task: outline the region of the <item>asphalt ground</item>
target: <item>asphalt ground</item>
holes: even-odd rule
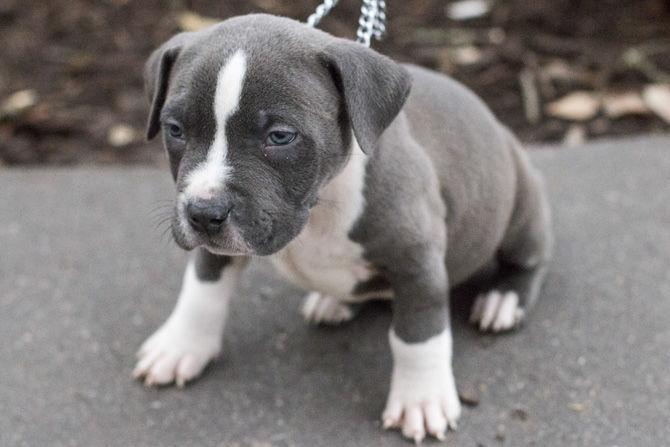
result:
[[[379,420],[389,383],[391,362],[386,340],[391,308],[381,303],[366,306],[354,321],[335,329],[306,326],[297,312],[302,292],[279,279],[264,261],[254,262],[233,302],[221,359],[210,366],[202,378],[183,389],[148,389],[130,378],[137,347],[169,314],[179,290],[185,255],[154,227],[152,210],[172,197],[169,172],[151,169],[94,167],[70,169],[1,169],[0,173],[0,446],[114,446],[213,445],[236,446],[407,446],[397,432],[383,432]],[[598,143],[574,149],[533,150],[533,158],[546,175],[554,210],[557,248],[540,301],[526,325],[517,333],[501,336],[481,335],[467,324],[467,309],[473,287],[454,292],[455,373],[458,386],[478,405],[466,406],[457,432],[448,434],[447,446],[654,446],[667,444],[670,432],[670,137],[659,137]]]

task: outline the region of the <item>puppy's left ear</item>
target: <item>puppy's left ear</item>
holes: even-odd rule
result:
[[[160,129],[160,114],[166,99],[171,71],[178,56],[185,42],[190,39],[192,33],[182,33],[173,37],[153,52],[145,64],[144,73],[144,78],[145,90],[150,103],[150,109],[147,127],[146,135],[149,140],[155,137]]]
[[[354,134],[362,150],[366,153],[370,153],[380,136],[398,114],[405,103],[411,87],[411,76],[403,67],[390,59],[360,44],[342,39],[337,39],[337,42],[328,45],[320,55],[321,60],[327,66],[344,100]]]

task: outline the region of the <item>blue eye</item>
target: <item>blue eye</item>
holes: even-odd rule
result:
[[[270,145],[279,146],[283,146],[289,144],[295,140],[297,133],[288,131],[273,131],[268,134],[266,144]]]
[[[183,137],[183,130],[181,126],[179,124],[175,123],[167,123],[166,128],[169,135],[174,138],[178,138],[179,139]]]

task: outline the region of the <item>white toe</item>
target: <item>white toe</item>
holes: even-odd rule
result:
[[[519,298],[516,292],[507,292],[503,297],[499,306],[495,320],[492,325],[492,329],[495,331],[505,330],[513,327],[515,323],[515,315],[518,305]]]
[[[417,443],[421,442],[428,434],[440,440],[444,439],[448,428],[455,429],[461,410],[451,367],[451,333],[447,331],[424,342],[409,344],[402,341],[391,331],[390,339],[394,362],[394,367],[389,395],[382,419],[385,428],[400,428],[405,437]]]
[[[520,323],[524,316],[524,311],[519,305],[519,297],[517,293],[513,291],[509,291],[503,294],[497,290],[493,290],[485,294],[480,295],[475,302],[472,308],[470,319],[471,323],[476,324],[481,331],[491,331],[496,332],[509,330],[514,328]]]
[[[489,328],[491,324],[494,320],[496,316],[502,296],[496,289],[488,294],[485,298],[484,305],[480,322],[480,329],[485,330]]]
[[[316,292],[312,292],[305,297],[301,310],[301,313],[307,322],[317,324],[339,324],[353,319],[353,313],[347,304],[343,303],[332,297]]]
[[[398,400],[394,400],[388,402],[382,416],[383,424],[384,428],[386,429],[399,427],[402,419],[402,415],[403,409],[402,403]]]
[[[415,441],[416,443],[420,443],[425,438],[424,419],[423,412],[418,404],[408,406],[405,410],[405,414],[402,428],[402,432],[404,436]]]
[[[315,313],[315,311],[320,299],[320,294],[316,292],[312,292],[305,296],[301,309],[301,313],[306,321],[311,322],[311,318]]]
[[[197,377],[211,360],[219,354],[221,343],[219,337],[185,331],[172,322],[169,321],[147,340],[138,353],[139,358],[132,375],[139,380],[143,378],[146,385],[165,385],[175,382],[178,386],[182,386],[187,382]]]
[[[192,355],[186,355],[178,362],[176,373],[176,384],[179,386],[183,386],[187,382],[197,377],[201,373],[203,368],[202,363],[207,361],[203,359],[200,359]]]
[[[478,323],[481,319],[484,307],[485,301],[485,295],[481,294],[476,298],[475,302],[472,307],[470,318],[470,324],[474,324]]]
[[[147,385],[164,385],[172,382],[175,378],[176,366],[179,359],[174,353],[165,353],[154,362],[148,372],[146,379]]]
[[[441,440],[445,439],[445,434],[447,427],[447,421],[440,404],[436,402],[431,402],[424,404],[423,408],[426,420],[425,424],[427,429],[430,434]]]
[[[442,408],[445,415],[447,424],[450,429],[455,430],[457,429],[458,421],[461,415],[461,407],[459,398],[455,390],[453,393],[446,396],[442,401]]]

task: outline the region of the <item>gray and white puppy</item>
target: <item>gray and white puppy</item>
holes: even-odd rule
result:
[[[455,428],[461,409],[454,382],[448,296],[449,288],[465,281],[496,257],[501,266],[497,287],[476,299],[471,318],[481,329],[494,332],[512,329],[520,323],[537,298],[551,250],[550,214],[540,175],[532,168],[521,146],[474,95],[452,79],[418,67],[399,64],[359,44],[334,37],[293,20],[266,15],[235,17],[203,31],[176,35],[152,54],[146,66],[146,84],[151,103],[148,138],[162,131],[177,189],[172,226],[175,241],[186,250],[195,249],[186,270],[178,303],[166,323],[142,345],[134,375],[149,384],[183,383],[196,377],[220,350],[228,302],[250,256],[267,256],[288,279],[309,291],[302,310],[307,320],[334,324],[354,317],[350,304],[374,297],[393,298],[393,318],[389,338],[394,361],[389,396],[382,416],[384,427],[401,428],[404,435],[419,442],[428,433],[442,440],[448,427]]]

